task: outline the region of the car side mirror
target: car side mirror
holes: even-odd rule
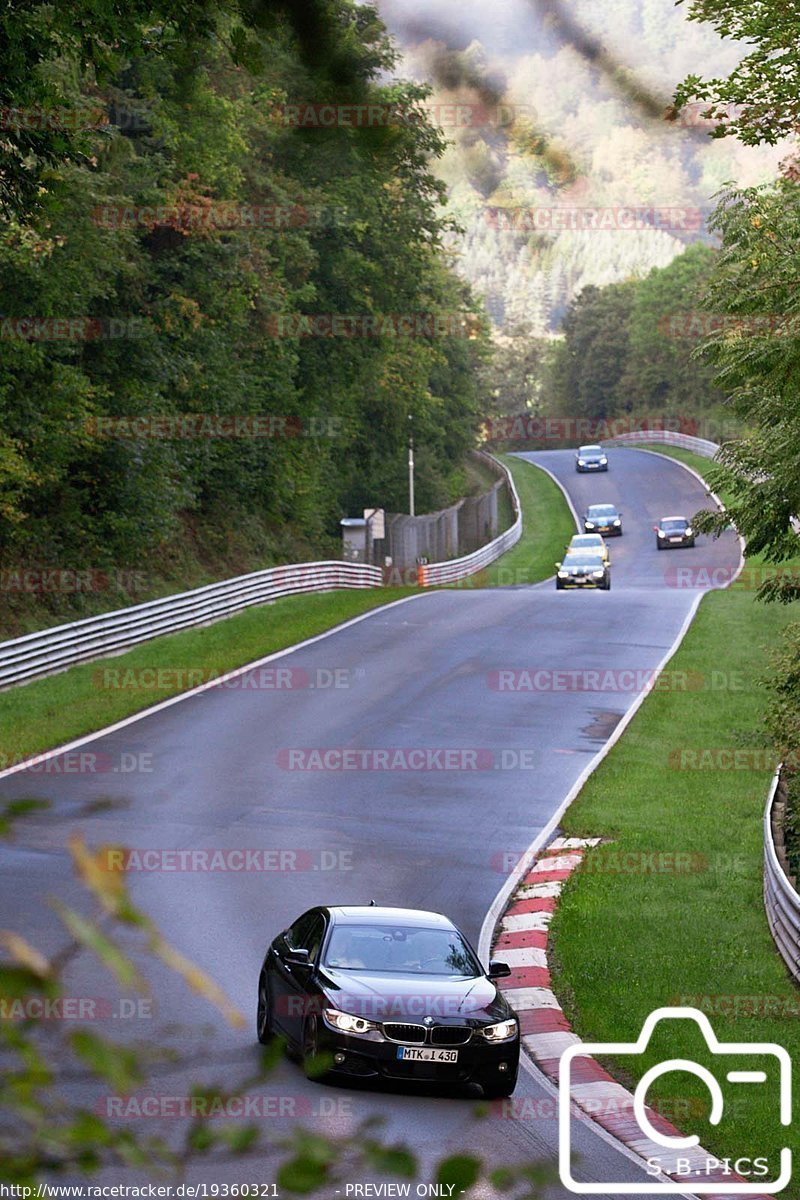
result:
[[[489,963],[488,976],[491,980],[510,977],[511,973],[511,967],[506,963],[499,960],[491,960]]]
[[[555,565],[556,569],[560,569],[562,566],[562,562],[556,562]]]
[[[308,949],[304,948],[297,948],[289,947],[286,956],[287,961],[297,965],[308,965],[310,961],[310,955]]]

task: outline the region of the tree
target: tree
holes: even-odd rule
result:
[[[776,144],[784,138],[795,134],[800,121],[800,62],[797,55],[798,17],[796,4],[782,0],[759,0],[743,5],[736,0],[691,0],[688,9],[689,20],[710,23],[720,36],[741,42],[748,46],[748,51],[730,75],[706,80],[695,74],[689,75],[676,91],[673,116],[677,116],[683,106],[693,100],[707,102],[709,117],[720,122],[714,136],[733,135],[747,145]]]
[[[713,220],[723,239],[722,252],[709,280],[705,307],[726,317],[703,347],[736,413],[753,431],[750,436],[724,444],[709,478],[711,485],[729,496],[726,514],[703,513],[697,526],[713,533],[732,521],[747,540],[750,553],[764,553],[768,561],[779,562],[796,555],[798,543],[791,520],[800,512],[800,338],[797,333],[800,311],[796,266],[800,232],[800,187],[786,179],[766,188],[728,191]],[[791,576],[778,576],[762,585],[760,596],[788,600],[800,597],[800,587]]]

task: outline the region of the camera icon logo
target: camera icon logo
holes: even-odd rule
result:
[[[732,1085],[777,1085],[779,1125],[790,1126],[792,1118],[792,1061],[786,1049],[774,1043],[719,1042],[706,1015],[697,1009],[684,1007],[663,1007],[649,1014],[635,1043],[576,1043],[561,1054],[559,1080],[559,1172],[563,1185],[575,1194],[693,1194],[760,1195],[780,1193],[792,1179],[792,1151],[788,1146],[781,1149],[777,1171],[766,1157],[717,1159],[701,1147],[698,1135],[681,1136],[657,1127],[646,1104],[647,1092],[656,1080],[672,1072],[692,1073],[707,1086],[711,1102],[708,1120],[711,1126],[721,1125],[728,1101],[720,1080]],[[597,1086],[574,1084],[575,1060],[599,1055],[640,1056],[646,1051],[658,1022],[677,1019],[693,1021],[699,1027],[711,1055],[739,1059],[746,1056],[760,1060],[752,1069],[727,1069],[724,1061],[719,1062],[719,1072],[687,1059],[675,1058],[659,1063],[644,1074],[625,1108],[633,1114],[638,1130],[635,1149],[645,1160],[647,1176],[659,1182],[588,1182],[574,1178],[572,1167],[573,1117],[572,1090]]]

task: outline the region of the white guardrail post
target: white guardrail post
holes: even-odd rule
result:
[[[666,430],[653,430],[651,431],[637,431],[620,434],[615,437],[604,440],[603,445],[633,445],[643,443],[669,445],[678,448],[689,450],[703,457],[713,458],[720,448],[719,444],[708,440]]]
[[[774,811],[779,798],[782,768],[778,767],[771,784],[764,817],[764,900],[768,924],[777,947],[788,969],[796,981],[800,982],[800,895],[792,884],[777,852],[774,833]]]
[[[173,595],[39,631],[0,643],[0,688],[35,679],[133,646],[155,637],[212,622],[254,605],[263,604],[284,596],[346,588],[374,588],[383,586],[383,571],[379,567],[336,561],[286,565],[263,570]],[[510,474],[496,459],[491,462],[504,473],[510,489],[515,516],[514,526],[484,547],[464,558],[423,568],[425,585],[448,582],[470,575],[493,561],[520,539],[522,523],[519,499]]]

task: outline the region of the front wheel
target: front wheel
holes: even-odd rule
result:
[[[273,1037],[273,1033],[269,1011],[269,1001],[267,978],[262,974],[259,979],[256,1025],[257,1038],[260,1044],[265,1045],[269,1044]]]
[[[504,1078],[494,1077],[490,1082],[486,1082],[481,1085],[484,1099],[490,1100],[510,1097],[516,1088],[518,1073],[516,1068],[512,1075]]]
[[[329,1071],[321,1066],[321,1057],[319,1047],[319,1038],[318,1021],[316,1015],[310,1015],[304,1025],[302,1046],[303,1052],[303,1065],[305,1074],[308,1079],[318,1082],[324,1082],[329,1076]]]

